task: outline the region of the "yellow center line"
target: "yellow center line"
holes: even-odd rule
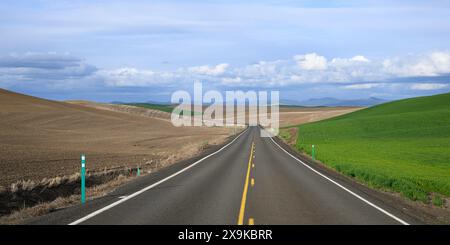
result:
[[[248,191],[249,179],[251,167],[253,157],[254,143],[253,141],[252,143],[249,160],[248,163],[248,167],[245,182],[244,187],[241,204],[238,220],[238,225],[243,225],[244,223],[244,216],[246,203],[247,191]]]

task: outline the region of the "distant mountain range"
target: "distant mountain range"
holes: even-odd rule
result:
[[[325,106],[325,107],[346,106],[361,106],[365,107],[372,106],[380,104],[387,102],[387,100],[379,99],[380,98],[371,97],[367,99],[362,99],[346,100],[329,97],[319,98],[309,99],[304,101],[286,100],[281,100],[280,105],[290,105],[310,107]]]

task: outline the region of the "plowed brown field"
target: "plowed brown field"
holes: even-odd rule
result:
[[[175,127],[167,120],[137,114],[91,107],[84,105],[46,100],[0,89],[0,185],[6,186],[18,180],[34,180],[72,174],[79,171],[79,157],[83,152],[87,157],[87,168],[93,170],[99,170],[116,166],[135,166],[151,161],[165,163],[192,156],[196,154],[207,144],[219,143],[234,132],[230,128],[217,128],[197,127],[179,128]]]

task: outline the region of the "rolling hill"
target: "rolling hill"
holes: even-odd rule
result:
[[[297,148],[311,155],[311,144],[316,145],[317,159],[329,166],[347,175],[379,188],[399,192],[410,199],[426,202],[432,201],[435,205],[442,205],[442,196],[450,196],[450,93],[432,96],[407,99],[379,105],[327,120],[298,126]]]
[[[65,175],[70,175],[79,171],[79,157],[81,153],[87,154],[89,169],[101,169],[118,166],[135,166],[150,161],[172,161],[181,157],[190,157],[205,145],[205,142],[212,143],[222,140],[230,135],[230,129],[221,128],[189,127],[191,128],[174,127],[168,119],[153,118],[156,113],[159,117],[162,112],[152,110],[147,113],[142,112],[143,108],[136,108],[130,111],[129,106],[119,112],[116,107],[87,102],[70,103],[47,100],[0,89],[0,147],[1,151],[0,160],[0,185],[6,186],[18,180],[28,180],[39,181],[44,178],[48,178]]]

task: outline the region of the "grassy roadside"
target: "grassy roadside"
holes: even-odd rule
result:
[[[80,194],[75,194],[65,197],[59,197],[52,201],[48,202],[43,202],[31,207],[25,207],[19,210],[17,210],[8,215],[0,216],[0,224],[8,224],[10,225],[15,224],[19,224],[31,218],[44,215],[57,210],[78,204],[79,204],[80,200]],[[90,188],[86,188],[86,194],[90,200],[105,196],[113,191],[118,187],[134,179],[136,176],[119,175],[118,177],[113,180],[100,185],[95,186]]]
[[[312,143],[316,146],[316,158],[328,166],[346,175],[354,178],[375,188],[397,192],[410,199],[441,206],[445,206],[445,201],[450,195],[450,94],[409,99],[385,104],[366,109],[323,121],[296,126],[298,130],[298,136],[295,143],[295,148],[310,155]],[[285,139],[293,138],[288,128],[281,130],[280,138]]]
[[[296,144],[297,137],[297,133],[298,131],[297,127],[282,127],[284,128],[280,128],[279,134],[278,136],[286,143],[292,146]]]
[[[291,131],[286,130],[289,128],[283,128],[285,129],[280,129],[279,136],[280,137],[285,141],[289,141],[292,137],[291,133],[289,132]]]

